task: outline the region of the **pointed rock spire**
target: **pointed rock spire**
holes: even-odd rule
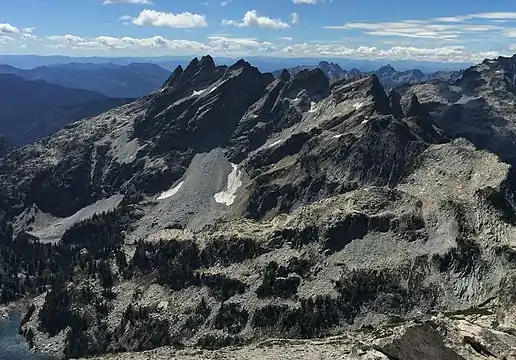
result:
[[[279,77],[279,79],[280,79],[285,82],[289,81],[291,79],[291,75],[287,69],[284,69],[281,73]]]
[[[301,71],[292,77],[287,85],[286,93],[293,93],[292,95],[296,94],[300,91],[304,89],[310,98],[315,97],[324,97],[328,95],[330,90],[329,81],[328,77],[324,73],[321,69],[317,68],[312,70],[306,69]]]
[[[181,65],[178,65],[164,84],[163,87],[172,87],[178,79],[182,74],[184,70],[183,69]]]
[[[427,114],[426,111],[419,101],[416,94],[414,93],[411,98],[410,102],[406,111],[405,112],[407,117],[419,117],[421,118],[426,117]]]
[[[215,69],[216,66],[214,60],[211,55],[205,55],[207,56],[203,56],[198,65],[199,68],[206,69]]]
[[[393,114],[394,115],[399,118],[403,117],[403,113],[401,105],[401,96],[395,90],[391,90],[388,96],[389,104],[390,107]]]

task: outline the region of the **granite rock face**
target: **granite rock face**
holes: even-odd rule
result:
[[[437,82],[418,84],[386,94],[376,75],[330,82],[319,68],[273,78],[242,60],[229,67],[217,67],[208,55],[174,71],[169,80],[153,94],[89,120],[73,124],[49,139],[9,152],[0,162],[2,219],[13,226],[1,232],[26,241],[61,230],[52,242],[70,258],[66,273],[35,295],[20,329],[35,350],[66,358],[143,351],[151,358],[176,358],[265,357],[264,345],[280,358],[290,351],[320,352],[320,359],[335,356],[352,359],[472,359],[514,357],[514,320],[512,314],[516,239],[515,194],[509,136],[512,130],[514,110],[507,105],[515,95],[508,80],[497,79],[497,69],[513,70],[511,59],[491,60],[466,71],[454,86]],[[472,124],[460,130],[448,114],[466,110],[470,103],[503,105],[484,109],[484,127],[506,124],[496,133],[508,148],[492,151],[496,142],[485,133],[481,141],[473,136],[477,117],[456,118],[455,122]],[[205,348],[196,354],[179,346]]]

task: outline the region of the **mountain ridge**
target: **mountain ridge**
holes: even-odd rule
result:
[[[5,90],[0,101],[0,117],[3,121],[0,125],[0,131],[9,141],[18,146],[24,145],[30,142],[39,140],[43,137],[54,133],[69,123],[87,117],[96,115],[130,100],[126,99],[112,99],[100,93],[79,89],[72,89],[59,85],[46,82],[42,80],[29,81],[12,74],[0,74],[0,88]]]
[[[349,71],[345,70],[338,63],[330,63],[326,61],[322,61],[318,63],[320,64],[307,66],[307,65],[298,66],[293,68],[287,69],[292,75],[304,69],[312,69],[319,68],[324,72],[326,76],[332,80],[357,76],[365,76],[374,74],[378,76],[382,85],[388,89],[394,88],[408,84],[413,84],[421,82],[440,80],[444,80],[452,83],[458,79],[462,73],[461,71],[441,71],[425,74],[417,68],[412,70],[398,71],[389,64],[381,66],[377,71],[367,71],[363,72],[355,68]],[[273,71],[273,76],[278,76],[282,70]]]
[[[92,118],[70,125],[53,136],[15,150],[0,159],[1,250],[11,254],[19,241],[29,249],[41,247],[60,271],[41,262],[44,272],[32,272],[32,255],[15,270],[32,280],[24,282],[13,276],[2,276],[2,299],[34,295],[20,330],[36,351],[50,353],[61,358],[77,358],[114,352],[143,351],[173,345],[207,349],[243,348],[271,338],[310,339],[340,335],[354,339],[341,344],[351,359],[434,359],[476,359],[489,353],[499,357],[516,355],[515,319],[510,310],[514,278],[516,238],[513,141],[516,121],[514,82],[516,57],[493,59],[467,69],[455,83],[436,80],[404,86],[386,93],[377,74],[330,81],[322,69],[304,69],[292,75],[284,70],[276,78],[241,60],[229,66],[217,65],[209,55],[177,68],[156,92]],[[36,239],[54,244],[32,243]]]
[[[56,64],[38,67],[31,69],[21,69],[8,65],[0,65],[0,73],[12,73],[27,80],[45,80],[46,82],[61,85],[70,88],[77,88],[101,93],[108,97],[115,98],[135,98],[140,97],[152,92],[162,84],[170,74],[170,72],[155,64],[147,63],[131,63],[123,66],[110,63],[105,64],[81,63],[70,63],[68,64]]]

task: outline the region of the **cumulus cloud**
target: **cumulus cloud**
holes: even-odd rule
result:
[[[298,14],[296,13],[292,13],[292,24],[297,25],[295,24],[299,24],[300,19]]]
[[[282,29],[289,28],[290,26],[288,23],[284,22],[280,19],[276,19],[268,17],[263,16],[259,16],[256,10],[252,10],[246,12],[246,13],[241,21],[229,20],[223,20],[222,23],[224,25],[229,25],[239,27],[254,27],[259,28]]]
[[[16,34],[20,33],[20,30],[16,27],[8,23],[0,23],[0,34]]]
[[[101,3],[105,5],[112,4],[119,4],[123,3],[130,4],[136,4],[149,5],[153,4],[153,1],[151,0],[105,0]]]
[[[32,34],[35,29],[34,27],[19,28],[15,26],[8,23],[0,23],[0,36],[2,36],[2,44],[6,44],[9,43],[14,42],[21,39],[24,40],[30,39],[34,40],[38,37]]]
[[[208,26],[205,15],[191,13],[187,12],[176,14],[168,12],[160,12],[153,10],[146,9],[140,12],[139,16],[133,19],[132,22],[134,25],[141,26],[167,27],[174,28],[195,28]]]
[[[354,59],[367,59],[404,60],[420,61],[441,62],[479,62],[486,58],[492,58],[503,54],[494,51],[478,52],[471,52],[462,46],[447,46],[431,48],[416,47],[410,46],[395,46],[388,48],[361,46],[353,48],[337,44],[318,44],[305,43],[301,44],[296,44],[285,47],[282,51],[292,56],[311,56],[311,54],[318,54],[318,56],[331,57],[344,57]]]
[[[261,42],[254,38],[233,38],[221,36],[211,36],[207,38],[209,39],[208,46],[213,52],[222,53],[244,54],[255,53],[270,53],[274,52],[277,48],[273,43],[269,42]]]
[[[54,43],[54,47],[62,48],[63,47],[69,47],[76,50],[128,50],[126,49],[135,50],[143,48],[149,48],[169,50],[175,50],[179,49],[187,51],[207,51],[206,45],[196,41],[182,40],[171,40],[161,36],[156,36],[148,38],[119,37],[103,36],[88,38],[68,34],[60,36],[50,36],[47,38]]]
[[[15,41],[15,39],[9,36],[5,35],[1,35],[0,38],[0,45],[4,45],[9,43]]]
[[[369,46],[360,46],[352,47],[337,43],[314,42],[306,43],[292,43],[291,38],[281,38],[278,42],[262,41],[256,38],[238,38],[221,35],[214,35],[207,37],[205,41],[175,40],[160,36],[144,38],[101,36],[97,37],[83,37],[70,34],[59,36],[51,36],[47,38],[54,48],[69,49],[83,53],[110,52],[114,54],[125,54],[144,49],[148,54],[161,55],[170,54],[171,50],[178,55],[200,55],[208,53],[218,56],[230,55],[237,56],[245,56],[258,53],[282,57],[342,58],[359,59],[405,60],[439,62],[479,62],[486,58],[492,58],[502,55],[510,54],[494,51],[484,51],[474,52],[469,50],[464,46],[439,46],[435,47],[411,46],[393,46],[389,47]],[[284,40],[289,40],[290,45],[285,44]]]

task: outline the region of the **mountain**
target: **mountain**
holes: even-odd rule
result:
[[[516,114],[516,57],[492,59],[467,69],[454,84],[438,80],[399,87],[387,93],[376,74],[330,81],[321,69],[304,69],[293,75],[284,70],[276,78],[241,60],[229,66],[217,66],[209,55],[176,69],[158,91],[85,121],[76,122],[52,136],[17,149],[0,158],[0,284],[0,301],[7,304],[24,298],[21,332],[33,350],[60,358],[105,357],[107,353],[119,353],[109,358],[257,358],[261,356],[360,359],[464,359],[513,358],[516,354],[516,321],[514,310],[516,275],[516,192],[514,175]]]
[[[317,68],[321,69],[326,76],[331,79],[339,79],[347,77],[347,71],[341,68],[338,64],[334,63],[330,63],[326,61],[322,61],[315,65],[304,65],[298,66],[288,69],[291,75],[295,75],[300,72],[304,70],[312,70]],[[273,76],[279,76],[282,70],[278,70],[273,72]]]
[[[164,56],[150,57],[146,56],[130,57],[75,57],[56,55],[0,55],[0,64],[5,64],[24,69],[30,69],[43,66],[50,66],[58,64],[79,63],[84,63],[101,64],[112,63],[116,65],[124,66],[133,63],[153,63],[171,71],[180,65],[187,66],[192,56]],[[252,56],[247,58],[253,65],[257,67],[263,72],[272,72],[278,69],[289,68],[304,65],[316,65],[318,61],[314,58],[302,58],[259,56]],[[425,73],[431,73],[437,71],[452,71],[471,66],[473,63],[458,63],[434,62],[403,60],[390,60],[391,65],[402,71],[418,68]],[[363,59],[357,60],[353,59],[339,58],[339,63],[345,68],[358,68],[365,72],[373,71],[384,65],[384,60],[367,60]],[[237,61],[239,58],[229,57],[217,57],[215,60],[217,64],[224,65],[230,65]]]
[[[0,131],[9,141],[18,146],[40,139],[45,136],[52,134],[67,124],[86,117],[94,116],[127,102],[127,99],[112,99],[102,94],[86,90],[70,89],[59,85],[51,84],[41,80],[33,81],[28,81],[12,74],[0,74],[0,89],[2,93],[0,100]]]
[[[69,88],[90,90],[114,98],[137,98],[148,94],[155,90],[169,77],[170,72],[155,64],[145,63],[133,63],[122,66],[113,64],[77,63],[69,63],[38,67],[31,69],[20,69],[7,65],[0,65],[0,73],[5,73],[14,74],[28,80],[43,80],[47,82],[64,86]]]
[[[334,80],[349,78],[359,76],[366,76],[374,74],[378,77],[381,83],[385,88],[390,89],[398,87],[407,84],[414,84],[422,82],[426,82],[436,80],[444,80],[451,83],[457,80],[462,75],[462,71],[440,71],[426,75],[420,69],[415,69],[404,71],[398,71],[390,65],[381,66],[378,70],[371,72],[363,72],[355,68],[349,71],[344,70],[341,66],[335,63],[329,63],[325,61],[321,61],[318,65],[306,65],[293,67],[288,69],[290,74],[294,75],[303,70],[312,70],[319,67],[329,79]],[[276,77],[280,74],[282,70],[278,70],[273,72]]]
[[[399,72],[395,70],[392,66],[386,65],[374,72],[379,78],[384,87],[389,88],[393,88],[399,86],[403,84],[414,84],[422,81],[425,79],[425,75],[421,71],[417,69],[406,71]]]

